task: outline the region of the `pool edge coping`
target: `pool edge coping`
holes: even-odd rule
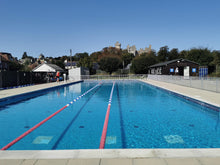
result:
[[[3,159],[85,159],[106,158],[121,158],[119,159],[126,158],[160,158],[182,158],[209,157],[211,158],[216,157],[220,157],[220,148],[216,148],[214,149],[91,149],[69,150],[25,150],[21,151],[21,150],[0,151],[0,160]]]

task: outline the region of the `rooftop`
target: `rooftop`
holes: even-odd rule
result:
[[[163,62],[156,64],[150,66],[150,68],[154,67],[165,66],[172,63],[180,61],[181,62],[182,61],[186,61],[192,63],[200,65],[198,63],[185,59],[179,58],[181,59],[177,59],[169,61]]]

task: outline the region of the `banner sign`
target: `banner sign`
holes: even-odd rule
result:
[[[196,73],[196,68],[192,68],[192,72],[195,73]]]
[[[174,72],[174,68],[170,68],[170,72]]]

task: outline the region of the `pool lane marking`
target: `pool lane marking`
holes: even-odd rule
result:
[[[112,97],[114,89],[115,82],[114,81],[112,87],[109,100],[106,114],[104,124],[101,138],[100,143],[99,149],[104,149],[105,145],[107,130],[109,117],[111,105]]]
[[[54,144],[52,148],[52,150],[58,149],[57,148],[57,147],[59,143],[65,135],[68,130],[75,121],[80,114],[81,112],[90,100],[96,93],[100,88],[101,88],[102,84],[97,88],[96,88],[94,92],[90,95],[86,101],[79,110],[71,121],[65,129],[61,134],[58,139]]]
[[[121,136],[122,148],[127,148],[126,145],[126,139],[124,127],[123,116],[121,103],[120,98],[119,87],[117,82],[116,87],[117,99],[118,103],[119,113],[120,120]]]
[[[21,135],[12,141],[2,148],[0,149],[2,150],[6,150],[10,147],[16,143],[24,137],[33,131],[40,126],[53,117],[66,108],[78,100],[84,96],[88,93],[92,91],[94,89],[100,85],[102,84],[100,83],[96,85],[92,88],[87,91],[80,96],[82,97],[78,97],[63,107],[48,117],[37,124]]]

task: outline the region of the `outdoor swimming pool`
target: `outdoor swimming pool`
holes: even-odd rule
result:
[[[143,82],[137,81],[130,81],[116,81],[113,92],[105,148],[220,148],[219,112],[194,103],[162,90],[156,88]],[[96,87],[90,92],[42,125],[9,148],[11,150],[47,150],[70,149],[98,149],[99,146],[109,98],[113,83],[113,81],[102,81],[102,84]],[[101,81],[87,81],[67,86],[48,92],[37,97],[33,97],[16,103],[3,106],[0,109],[0,148],[1,148],[32,127],[85,92],[97,85]]]

